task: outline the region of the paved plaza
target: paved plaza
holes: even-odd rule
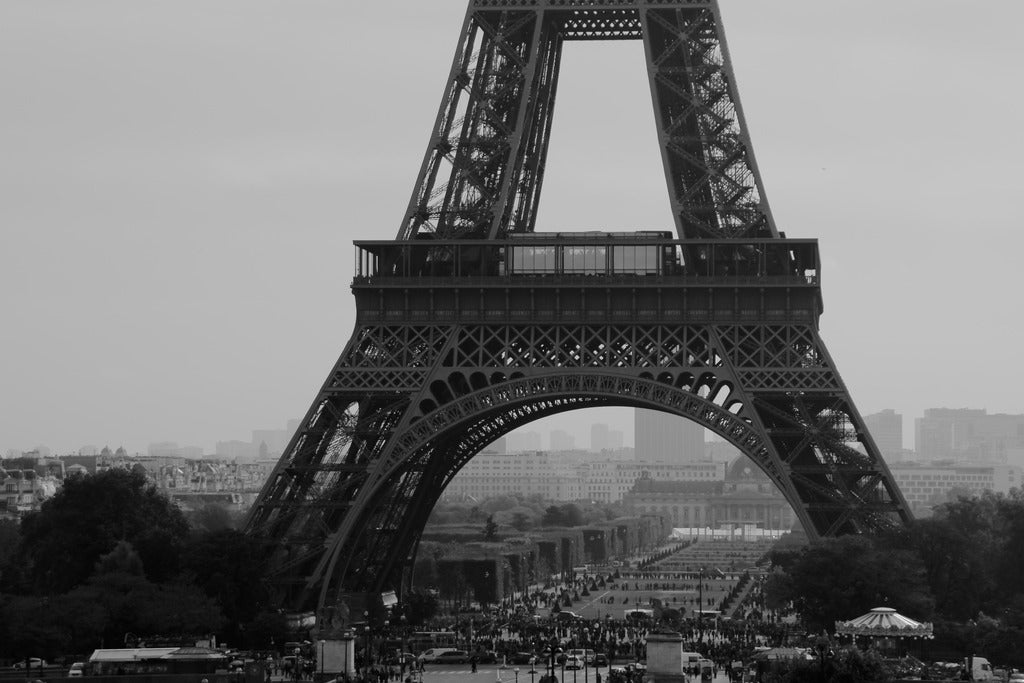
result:
[[[475,674],[469,666],[452,666],[446,665],[433,670],[428,668],[423,674],[423,683],[536,683],[546,671],[537,666],[533,675],[529,673],[531,667],[527,665],[519,667],[518,678],[513,667],[503,668],[492,666],[480,666]],[[568,670],[562,673],[561,667],[556,667],[556,676],[560,683],[596,683],[595,669],[591,668],[577,671]],[[729,679],[725,672],[719,672],[718,676],[712,679],[713,683],[727,683]],[[608,683],[608,668],[600,667],[601,683]],[[691,676],[688,680],[698,683],[700,680],[699,676]]]

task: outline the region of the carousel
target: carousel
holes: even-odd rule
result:
[[[849,636],[855,643],[859,638],[870,639],[869,645],[883,652],[896,655],[905,654],[907,649],[920,649],[916,647],[907,648],[908,644],[933,638],[933,628],[931,623],[916,621],[898,613],[894,608],[880,607],[852,620],[835,622],[835,634],[839,637]]]

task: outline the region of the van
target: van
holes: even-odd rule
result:
[[[699,663],[703,658],[698,652],[687,652],[685,651],[681,653],[683,671],[687,673],[694,674],[699,673]]]
[[[417,658],[418,661],[428,663],[436,661],[443,654],[456,651],[456,648],[431,648],[421,653]]]
[[[964,666],[968,674],[968,679],[974,681],[992,681],[995,677],[991,665],[987,658],[976,655],[972,655],[965,658]]]
[[[571,649],[567,652],[569,657],[577,657],[588,666],[593,666],[595,662],[595,652],[591,649]]]

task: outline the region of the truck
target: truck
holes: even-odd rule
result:
[[[968,680],[975,681],[990,681],[995,680],[995,676],[991,664],[987,658],[976,655],[970,655],[964,659],[964,668],[968,675]]]

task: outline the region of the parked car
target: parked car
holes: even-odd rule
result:
[[[534,664],[538,657],[533,653],[529,652],[515,652],[508,659],[508,663],[514,665],[519,665]]]
[[[470,656],[468,652],[461,650],[450,650],[437,655],[432,662],[440,663],[464,664],[469,662]]]
[[[593,666],[595,659],[595,652],[591,649],[570,649],[568,653],[570,657],[574,656],[582,659],[589,666]]]
[[[563,667],[567,670],[582,670],[584,667],[584,661],[581,657],[577,656],[568,656]]]
[[[70,667],[67,676],[70,677],[82,677],[84,674],[85,662],[74,662]]]
[[[446,653],[456,651],[455,648],[431,648],[420,654],[416,659],[420,662],[429,663],[437,661],[437,658]]]
[[[550,662],[552,655],[552,651],[550,647],[548,647],[543,650],[539,661],[543,663]],[[554,648],[556,663],[562,663],[565,659],[565,655],[562,648]]]
[[[602,652],[597,652],[594,657],[594,666],[599,667],[603,666],[605,667],[609,666],[609,659],[607,655]]]
[[[41,667],[45,667],[49,666],[45,660],[36,657],[28,658],[29,667],[33,669]],[[26,660],[22,659],[13,665],[15,669],[24,669],[26,665]]]

